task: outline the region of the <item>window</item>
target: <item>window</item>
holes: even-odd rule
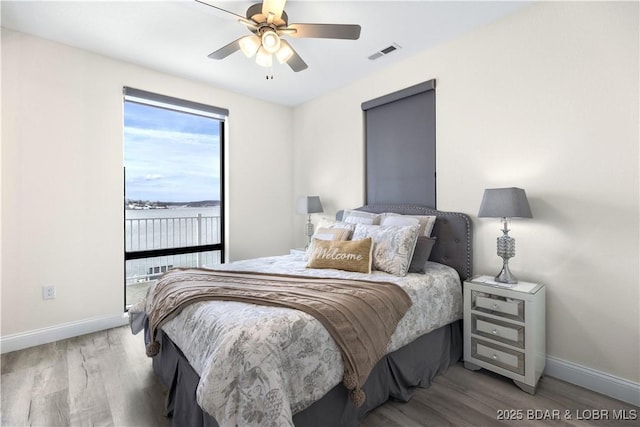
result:
[[[206,267],[224,262],[224,124],[229,111],[219,108],[126,87],[124,91],[124,204],[125,309],[141,300],[150,284],[172,267]]]

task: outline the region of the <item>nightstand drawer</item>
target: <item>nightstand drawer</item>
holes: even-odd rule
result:
[[[503,368],[524,376],[525,371],[524,358],[524,353],[501,347],[497,345],[476,339],[477,338],[471,338],[471,353],[472,357]]]
[[[518,325],[487,318],[473,314],[471,320],[471,329],[472,333],[478,335],[498,341],[524,349],[525,337],[525,329],[523,325]]]
[[[524,301],[515,299],[507,298],[476,291],[472,291],[472,309],[515,320],[524,321]]]

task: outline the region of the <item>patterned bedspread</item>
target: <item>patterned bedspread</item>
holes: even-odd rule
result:
[[[223,301],[193,303],[161,328],[181,350],[200,377],[197,393],[198,404],[218,421],[221,427],[234,426],[293,426],[292,415],[303,410],[341,382],[344,369],[339,349],[320,322],[308,314],[293,309],[253,305],[247,303]],[[321,270],[307,269],[301,255],[288,255],[235,262],[215,268],[274,273],[386,281],[398,284],[407,292],[413,304],[399,324],[389,343],[388,353],[411,342],[420,336],[462,317],[462,295],[459,277],[455,270],[443,265],[429,262],[426,274],[411,273],[403,278],[376,271],[369,275],[335,270]]]

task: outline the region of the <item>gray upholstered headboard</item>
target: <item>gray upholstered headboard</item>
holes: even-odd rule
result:
[[[374,213],[391,212],[408,215],[435,215],[437,218],[432,233],[437,239],[430,256],[429,260],[450,266],[458,272],[462,281],[472,277],[472,224],[468,215],[456,212],[444,212],[421,206],[411,205],[384,205],[366,205],[356,209]],[[338,220],[342,219],[342,210],[335,215]]]

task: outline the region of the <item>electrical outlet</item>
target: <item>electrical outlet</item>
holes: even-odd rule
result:
[[[56,291],[55,286],[43,286],[42,291],[42,296],[44,300],[51,299],[55,299],[56,295]]]

